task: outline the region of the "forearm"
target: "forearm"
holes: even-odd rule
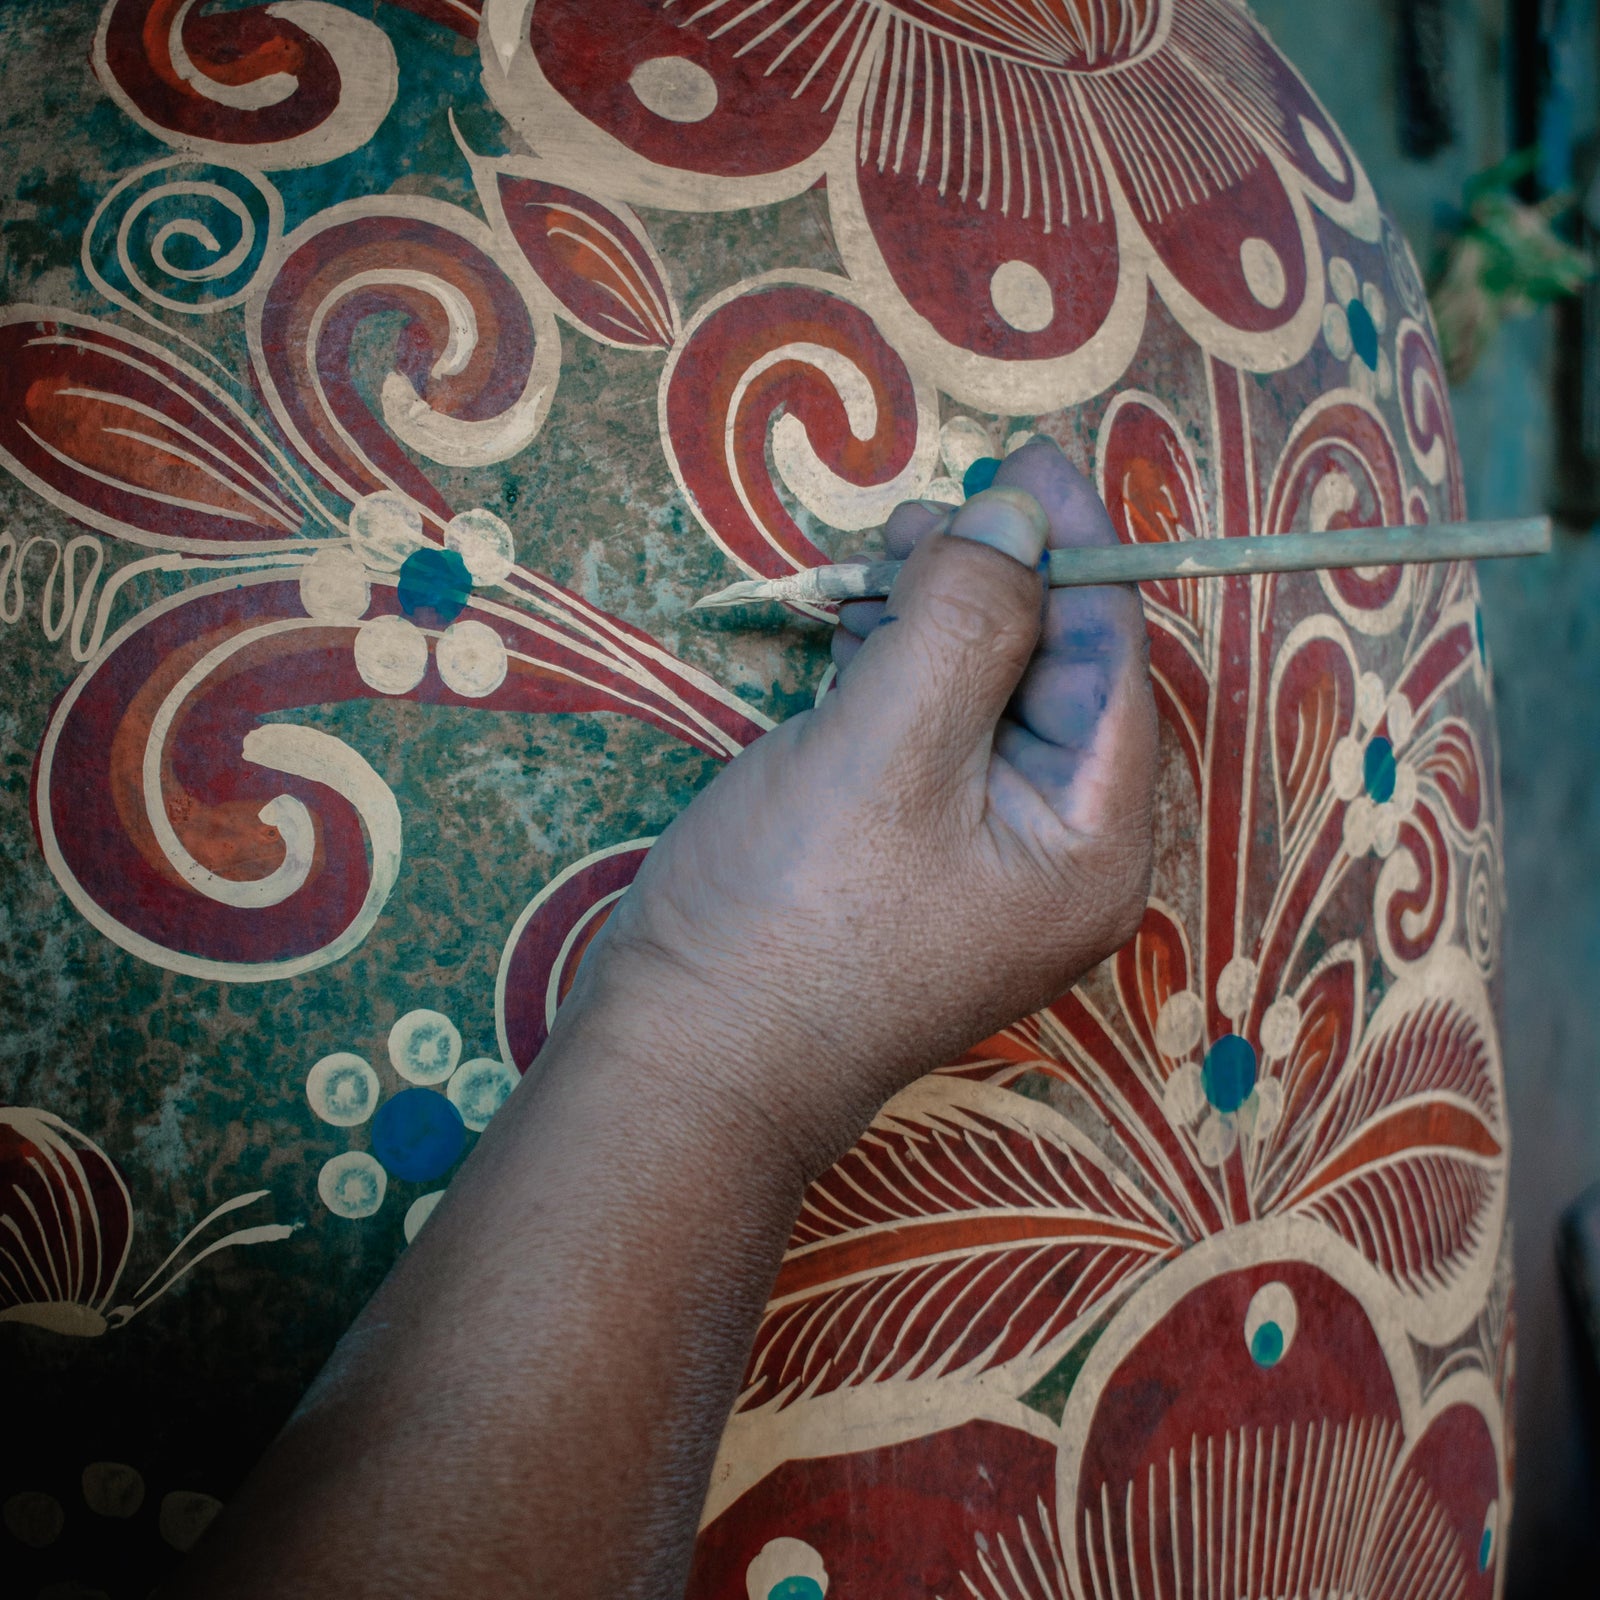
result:
[[[664,1043],[656,1056],[606,1026],[603,1015],[572,1016],[540,1060],[540,1077],[513,1094],[439,1208],[350,1333],[177,1592],[196,1595],[463,1595],[476,1583],[554,1600],[670,1595],[680,1590],[714,1451],[801,1195],[801,1177],[766,1130],[715,1104],[706,1087],[716,1076]]]

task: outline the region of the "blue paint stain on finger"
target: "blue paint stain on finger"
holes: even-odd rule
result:
[[[443,1095],[425,1088],[411,1088],[394,1095],[377,1111],[372,1124],[372,1152],[392,1176],[407,1181],[427,1182],[444,1174],[460,1157],[465,1141],[465,1127],[459,1110]]]
[[[472,578],[463,557],[455,550],[430,547],[414,550],[401,565],[398,583],[398,598],[402,611],[408,616],[434,626],[446,626],[455,620],[465,608],[472,592]]]
[[[993,457],[980,457],[969,466],[964,474],[962,486],[965,495],[968,499],[991,488],[1001,466],[1000,459]]]

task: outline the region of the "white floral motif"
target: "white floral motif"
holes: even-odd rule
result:
[[[1255,1053],[1242,1040],[1236,1041],[1251,1058],[1252,1081],[1248,1091],[1236,1105],[1226,1093],[1217,1104],[1207,1083],[1208,1051],[1202,1051],[1204,1006],[1194,991],[1182,990],[1168,997],[1156,1026],[1160,1049],[1184,1062],[1167,1078],[1163,1107],[1170,1122],[1190,1137],[1203,1164],[1219,1168],[1243,1140],[1263,1139],[1277,1126],[1283,1112],[1283,1088],[1276,1078],[1260,1076],[1254,1069]],[[1219,1008],[1232,1017],[1243,1012],[1255,978],[1254,963],[1236,962],[1226,969],[1218,986]],[[1286,1052],[1298,1023],[1298,1013],[1291,1000],[1278,1002],[1270,1011],[1262,1042],[1269,1056]],[[1280,1051],[1273,1048],[1287,1028],[1287,1042]],[[1286,1018],[1285,1005],[1295,1014]]]
[[[958,507],[969,497],[966,485],[967,474],[981,461],[999,461],[995,454],[995,439],[990,430],[971,416],[959,415],[948,419],[940,429],[940,465],[943,473],[933,479],[926,492],[927,499]],[[999,429],[1004,436],[1003,454],[1008,456],[1035,436],[1029,428],[1015,426]]]
[[[1393,365],[1382,343],[1388,320],[1386,300],[1377,283],[1360,281],[1349,261],[1342,257],[1333,257],[1328,264],[1329,300],[1324,310],[1322,328],[1325,343],[1337,359],[1349,361],[1349,385],[1370,400],[1376,397],[1386,398],[1393,392]]]
[[[1398,843],[1400,828],[1413,809],[1419,792],[1417,767],[1399,753],[1411,738],[1413,710],[1399,690],[1389,695],[1376,674],[1368,672],[1357,683],[1355,731],[1341,739],[1332,752],[1329,771],[1336,796],[1345,803],[1344,844],[1351,857],[1372,853],[1387,859]]]

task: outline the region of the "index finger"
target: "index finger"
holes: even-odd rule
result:
[[[1039,647],[1009,707],[1009,723],[999,744],[1000,753],[1060,812],[1067,805],[1113,704],[1142,723],[1149,721],[1145,623],[1136,587],[1099,586],[1050,590]],[[1044,508],[1050,521],[1049,546],[1057,549],[1115,544],[1118,538],[1106,508],[1090,482],[1051,441],[1040,436],[1005,459],[995,482],[1031,492]],[[1112,761],[1116,769],[1097,774],[1096,784],[1141,781],[1144,734],[1140,728],[1138,760]]]

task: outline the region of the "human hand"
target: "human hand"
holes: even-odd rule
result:
[[[1005,459],[993,487],[952,514],[919,502],[899,506],[885,527],[889,555],[910,558],[888,601],[846,606],[834,644],[840,682],[816,709],[794,717],[745,751],[663,834],[593,950],[562,1015],[569,1023],[601,1013],[699,1102],[777,1132],[807,1179],[846,1150],[890,1095],[998,1028],[1050,1002],[1137,930],[1148,892],[1157,732],[1141,606],[1133,588],[1045,590],[1038,563],[1043,548],[1115,542],[1105,507],[1052,441],[1038,438]]]
[[[1110,541],[1106,511],[1052,444],[1035,442],[1003,463],[998,492],[976,497],[951,518],[917,504],[899,507],[887,527],[891,553],[910,557],[888,605],[850,608],[835,646],[843,667],[838,690],[743,753],[668,829],[583,964],[536,1071],[497,1114],[424,1228],[178,1586],[188,1596],[537,1594],[555,1600],[682,1592],[716,1446],[805,1184],[845,1151],[894,1091],[1005,1023],[1049,1001],[1135,931],[1147,896],[1156,729],[1139,599],[1131,589],[1044,591],[1037,563],[1043,545]]]

